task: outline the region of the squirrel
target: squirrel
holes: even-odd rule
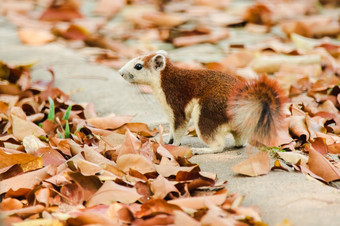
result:
[[[260,142],[272,139],[276,136],[280,123],[284,119],[283,106],[286,101],[284,92],[276,81],[263,74],[256,79],[248,80],[244,78],[217,71],[205,69],[188,69],[177,67],[171,62],[165,50],[160,50],[155,53],[139,56],[126,63],[119,71],[120,75],[126,80],[132,83],[151,85],[153,93],[165,112],[170,125],[170,133],[169,144],[180,145],[181,140],[186,132],[188,123],[191,118],[198,136],[209,148],[193,149],[195,154],[202,154],[223,152],[225,146],[225,137],[229,132],[233,135],[236,148],[244,147],[250,138]]]

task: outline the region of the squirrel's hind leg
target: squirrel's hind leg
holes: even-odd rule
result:
[[[213,130],[212,134],[207,134],[205,129],[204,128],[200,128],[199,124],[199,120],[204,120],[204,118],[200,117],[200,107],[199,105],[195,106],[192,115],[192,117],[196,131],[196,132],[198,136],[204,143],[208,145],[209,148],[192,148],[194,154],[206,154],[219,153],[224,151],[225,149],[225,137],[226,135],[229,131],[229,126],[228,124],[224,124],[219,126],[214,130]]]
[[[235,131],[231,131],[232,134],[234,138],[235,142],[235,148],[241,148],[246,146],[247,145],[247,141],[248,139],[246,135],[242,133]]]

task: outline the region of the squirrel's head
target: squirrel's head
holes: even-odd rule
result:
[[[166,66],[166,62],[167,52],[163,50],[160,50],[155,53],[147,55],[140,56],[133,59],[126,63],[119,71],[120,75],[125,79],[131,83],[146,84],[150,85],[155,81],[159,80],[161,71],[163,71]]]

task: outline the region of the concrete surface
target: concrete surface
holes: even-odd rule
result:
[[[103,66],[90,64],[79,54],[58,44],[51,44],[39,47],[29,47],[21,44],[17,37],[15,28],[7,23],[4,19],[0,17],[0,60],[12,63],[39,61],[33,68],[33,79],[49,79],[51,75],[44,69],[51,66],[56,72],[56,86],[67,93],[71,93],[71,99],[77,102],[93,102],[100,116],[111,113],[119,115],[135,115],[135,121],[145,122],[151,125],[166,124],[165,117],[160,107],[152,96],[140,94],[136,87],[125,82],[116,71]],[[303,174],[298,173],[277,171],[271,172],[267,175],[253,178],[240,176],[232,172],[231,167],[247,157],[246,151],[229,150],[220,154],[193,156],[192,161],[200,164],[201,170],[215,172],[221,180],[228,180],[228,189],[232,192],[237,192],[245,196],[244,205],[258,205],[263,217],[263,221],[270,225],[274,225],[288,219],[295,225],[319,226],[323,225],[332,226],[340,225],[340,191],[312,180],[308,180]],[[183,145],[193,146],[197,147],[202,145],[198,138],[186,137],[183,141]],[[227,142],[230,147],[233,143],[232,138],[228,136]]]

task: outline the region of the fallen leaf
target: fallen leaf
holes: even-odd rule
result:
[[[249,176],[256,176],[263,175],[267,174],[270,170],[270,160],[267,153],[262,151],[259,151],[259,152],[251,157],[232,167],[232,170],[237,173]]]
[[[181,207],[182,208],[197,209],[195,210],[208,207],[207,203],[209,202],[214,204],[217,205],[222,205],[225,200],[227,196],[227,192],[224,192],[224,193],[216,195],[211,195],[195,197],[182,198],[168,201],[168,203],[173,204],[174,204]]]
[[[173,44],[177,47],[181,47],[199,44],[200,43],[206,43],[206,42],[214,44],[217,43],[217,42],[229,37],[230,34],[228,30],[223,30],[218,32],[207,35],[200,35],[184,36],[176,38],[173,40]]]
[[[100,129],[116,129],[129,122],[132,120],[133,116],[122,116],[108,115],[110,116],[102,117],[96,117],[87,119],[86,121],[93,126]]]
[[[136,154],[124,154],[126,155],[119,156],[117,160],[117,168],[127,173],[128,172],[130,168],[140,172],[140,173],[145,174],[143,173],[154,172],[155,170],[155,168],[151,161],[140,155]]]
[[[39,20],[50,21],[70,21],[77,18],[82,18],[83,16],[82,15],[79,11],[79,5],[78,1],[74,0],[63,0],[59,2],[52,1],[48,8],[43,12],[39,19]]]
[[[142,204],[140,211],[136,212],[136,217],[140,218],[152,215],[156,213],[162,213],[171,214],[175,211],[179,211],[183,210],[177,205],[166,201],[162,199],[152,199]]]
[[[181,211],[174,211],[174,215],[175,217],[174,222],[175,226],[180,226],[184,225],[189,226],[197,226],[202,225],[199,222],[187,214]]]
[[[156,179],[152,181],[150,186],[151,190],[153,193],[153,198],[155,198],[164,199],[167,195],[168,193],[173,192],[179,193],[179,192],[175,186],[176,185],[172,182],[168,180],[161,175],[159,175]]]
[[[10,198],[5,198],[5,200],[4,198],[0,204],[0,207],[1,211],[11,210],[18,209],[22,208],[23,206],[22,201],[21,203],[18,199]]]
[[[340,179],[340,171],[333,166],[329,161],[318,152],[312,149],[309,150],[309,155],[308,166],[311,171],[317,175],[321,177],[327,182],[329,182]]]
[[[16,154],[8,154],[1,150],[0,151],[0,169],[18,164],[19,164],[23,171],[24,172],[33,170],[38,169],[43,167],[43,162],[41,157],[37,157],[29,154],[24,153]]]
[[[284,160],[289,163],[293,164],[297,164],[299,162],[305,166],[306,166],[308,161],[308,157],[302,154],[294,152],[277,152],[278,155]]]
[[[20,189],[31,189],[36,185],[40,183],[43,180],[50,176],[49,172],[55,168],[51,166],[47,166],[38,170],[27,172],[21,175],[16,176],[8,179],[6,179],[1,182],[0,193],[1,194],[11,189],[11,190],[16,191]]]
[[[114,1],[108,0],[101,0],[97,2],[96,7],[94,10],[95,13],[103,16],[110,17],[110,18],[114,16],[116,14],[126,5],[126,1],[124,0],[118,0]]]
[[[13,134],[17,139],[22,140],[27,136],[29,136],[33,135],[37,137],[45,135],[45,133],[43,129],[33,123],[22,119],[14,115],[12,115],[12,124]]]
[[[117,184],[112,181],[105,181],[104,183],[96,193],[90,198],[86,204],[86,206],[94,206],[100,204],[110,204],[117,201],[123,203],[128,204],[136,202],[138,199],[142,197],[142,196],[138,194],[135,188],[131,188],[120,185]]]
[[[35,46],[43,45],[53,41],[56,38],[49,31],[27,28],[22,28],[18,29],[18,35],[21,41],[26,44],[30,45]]]

